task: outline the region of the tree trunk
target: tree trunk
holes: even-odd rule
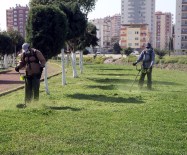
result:
[[[66,81],[65,68],[65,62],[64,49],[61,49],[61,56],[62,70],[62,85],[66,85]]]
[[[48,83],[47,74],[47,62],[46,62],[44,70],[44,83],[46,94],[50,95],[48,94],[50,94],[48,87]]]
[[[13,61],[12,65],[15,66],[16,66],[16,61],[17,63],[16,56],[16,46],[14,46]]]
[[[71,54],[72,62],[73,74],[73,78],[77,78],[78,76],[76,68],[76,55],[73,51]]]
[[[8,67],[8,63],[7,54],[5,54],[4,57],[4,68],[7,69]]]
[[[79,61],[80,73],[83,74],[83,51],[79,51],[81,52],[78,54],[80,54]]]

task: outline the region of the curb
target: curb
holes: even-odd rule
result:
[[[0,97],[3,96],[4,96],[13,92],[24,88],[25,86],[26,85],[22,85],[20,86],[19,86],[16,88],[5,91],[1,93],[0,92]],[[52,78],[52,77],[60,75],[62,72],[58,72],[58,73],[52,75],[47,78],[48,79]],[[44,81],[43,77],[40,81]]]

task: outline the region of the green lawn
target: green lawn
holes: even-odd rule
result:
[[[137,72],[134,67],[129,66],[109,65],[84,65],[84,73],[77,78],[72,78],[72,71],[68,68],[67,75],[67,86],[61,86],[61,75],[49,79],[49,85],[50,95],[46,95],[43,82],[41,85],[40,101],[28,104],[26,109],[17,108],[17,105],[23,103],[24,93],[23,89],[5,96],[0,97],[0,154],[11,155],[34,155],[38,154],[43,155],[75,154],[80,155],[84,154],[94,155],[99,154],[106,155],[110,154],[115,155],[145,155],[150,154],[161,155],[187,155],[187,73],[178,71],[170,71],[153,68],[153,91],[146,91],[146,85],[142,91],[138,90],[137,81],[130,92],[129,90]]]

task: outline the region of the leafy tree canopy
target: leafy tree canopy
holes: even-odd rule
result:
[[[84,48],[92,46],[93,47],[98,46],[98,42],[99,40],[96,35],[97,35],[97,30],[96,26],[91,23],[89,23],[88,22],[86,31],[78,40],[78,49],[84,49]]]
[[[167,53],[168,52],[164,50],[154,49],[155,54],[158,55],[159,59],[162,59]]]
[[[50,59],[51,57],[55,56],[60,53],[61,48],[63,48],[67,33],[67,22],[65,14],[62,11],[55,7],[49,6],[43,6],[39,5],[41,6],[33,7],[29,12],[29,13],[26,31],[27,29],[27,41],[31,43],[31,46],[40,50],[46,58],[46,59]]]
[[[7,33],[10,37],[12,41],[12,45],[15,49],[16,46],[16,52],[20,51],[22,47],[23,42],[24,44],[24,39],[21,35],[17,30],[11,30],[7,31]]]
[[[124,49],[124,53],[127,57],[128,56],[133,52],[133,49],[130,47],[126,48],[128,49]]]
[[[11,54],[15,51],[13,51],[12,41],[10,37],[7,33],[8,32],[0,32],[0,54],[3,55],[7,54]]]
[[[114,42],[113,50],[114,50],[116,54],[120,54],[120,52],[122,49],[117,41],[115,44]]]
[[[30,2],[30,6],[32,7],[40,5],[47,5],[54,4],[59,5],[61,3],[65,4],[66,3],[72,3],[77,2],[79,6],[81,8],[81,12],[82,10],[84,14],[88,15],[88,13],[92,11],[95,7],[95,5],[97,1],[98,0],[70,0],[72,1],[68,0],[33,0]]]
[[[84,14],[81,11],[79,7],[78,3],[74,3],[70,2],[68,4],[68,2],[65,4],[61,3],[60,5],[60,9],[65,13],[68,21],[68,27],[67,40],[75,39],[75,38],[79,37],[83,34],[84,34],[86,28],[87,22],[87,21]]]

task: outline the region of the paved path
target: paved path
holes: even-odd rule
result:
[[[0,96],[6,94],[15,90],[16,89],[23,88],[24,86],[24,81],[20,81],[20,74],[16,72],[14,68],[9,68],[9,70],[7,71],[0,72]],[[60,67],[59,67],[52,65],[48,65],[48,77],[51,76],[55,75],[60,73]],[[24,70],[20,70],[20,73],[24,74]]]

